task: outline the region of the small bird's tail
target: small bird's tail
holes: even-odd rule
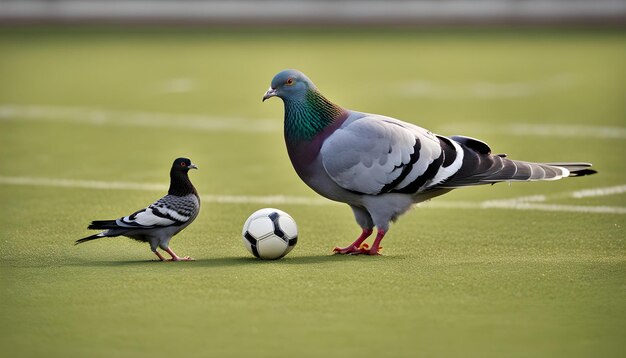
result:
[[[105,237],[104,233],[98,233],[75,241],[75,245],[89,241]]]
[[[117,229],[121,228],[117,225],[116,220],[99,220],[97,221],[92,221],[88,228],[94,230],[106,230],[106,231],[96,234],[77,240],[76,239],[75,245],[85,242],[105,237],[115,236],[119,235],[118,231],[112,230],[110,229]]]
[[[100,220],[96,221],[92,221],[92,222],[88,227],[88,229],[97,230],[117,229],[119,227],[116,222],[116,220]]]

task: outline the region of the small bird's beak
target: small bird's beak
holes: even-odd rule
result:
[[[270,87],[266,92],[263,97],[262,101],[264,102],[267,99],[272,97],[277,96],[277,90]]]
[[[191,164],[187,167],[190,169],[198,169],[198,168],[195,164]]]

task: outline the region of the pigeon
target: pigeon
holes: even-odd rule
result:
[[[160,248],[168,253],[171,257],[171,261],[188,261],[194,259],[188,256],[180,257],[169,248],[169,243],[172,237],[191,224],[198,215],[200,208],[200,198],[188,175],[189,170],[198,168],[187,158],[178,158],[173,162],[170,172],[170,186],[167,194],[146,208],[137,211],[127,216],[114,220],[103,220],[93,221],[87,228],[89,229],[105,231],[77,240],[76,245],[85,242],[106,237],[125,236],[138,241],[150,243],[151,249],[161,261],[166,261],[165,257],[156,250]]]
[[[480,140],[464,136],[441,136],[413,124],[389,117],[345,109],[327,99],[306,75],[296,70],[284,70],[275,76],[263,97],[263,101],[273,97],[282,98],[284,105],[284,136],[289,158],[298,176],[313,190],[326,198],[349,205],[362,232],[355,242],[345,247],[334,247],[336,254],[356,254],[379,255],[381,241],[389,229],[390,224],[414,205],[462,187],[503,182],[522,181],[555,180],[570,176],[582,176],[596,173],[589,163],[534,163],[508,159],[505,154],[493,154],[489,145]],[[363,242],[373,233],[375,227],[377,234],[371,247]]]

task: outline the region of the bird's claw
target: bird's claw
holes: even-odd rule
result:
[[[194,259],[189,256],[184,256],[186,257],[179,257],[173,258],[167,261],[195,261],[195,259]]]
[[[333,250],[333,254],[338,255],[349,255],[358,252],[358,249],[352,245],[347,247],[343,247],[335,246],[335,248]]]
[[[382,247],[378,247],[376,250],[374,247],[371,248],[370,249],[368,244],[362,244],[359,248],[360,254],[368,255],[373,256],[381,255],[380,252],[382,249]]]
[[[339,247],[335,247],[333,250],[334,255],[335,254],[350,255],[360,254],[361,253],[360,249],[354,246],[355,245],[351,245],[343,248]]]
[[[372,248],[370,249],[368,244],[364,243],[359,246],[358,248],[353,245],[344,248],[336,247],[332,250],[334,254],[359,255],[380,255],[380,250],[382,250],[382,246],[375,250]]]

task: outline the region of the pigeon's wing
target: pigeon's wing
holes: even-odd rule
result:
[[[191,195],[181,197],[171,195],[167,195],[146,208],[138,211],[128,216],[116,220],[116,224],[121,227],[134,228],[151,228],[173,226],[180,226],[191,220],[194,214],[197,209],[196,204]]]
[[[346,123],[325,140],[320,152],[322,163],[327,173],[339,186],[354,192],[373,195],[391,192],[415,193],[434,182],[442,181],[458,169],[462,158],[457,158],[458,145],[449,140],[443,141],[438,137],[423,128],[388,117],[368,114],[358,119]],[[454,161],[454,168],[450,167]]]

